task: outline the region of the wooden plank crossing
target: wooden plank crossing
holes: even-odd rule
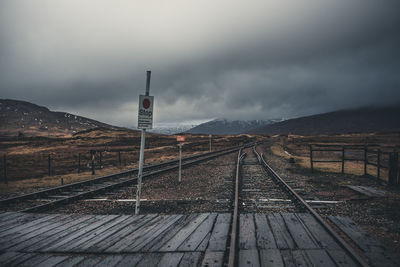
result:
[[[358,266],[343,250],[336,242],[310,214],[300,213],[284,213],[254,214],[250,213],[248,214],[241,214],[240,218],[238,266],[265,266],[272,267],[295,266],[321,266],[325,267],[336,266]]]
[[[0,266],[223,266],[227,256],[227,247],[232,217],[230,213],[204,213],[165,215],[156,214],[142,215],[88,215],[66,214],[35,214],[7,212],[0,214],[0,224],[5,227],[0,229]],[[239,266],[281,267],[286,266],[357,266],[349,256],[310,214],[300,213],[277,213],[259,214],[249,213],[240,215],[239,224],[237,261]],[[347,217],[333,217],[330,219],[354,241],[371,261],[371,266],[397,266],[398,259],[394,257],[377,242]]]
[[[376,266],[399,266],[400,260],[400,256],[396,255],[392,252],[387,250],[382,244],[372,237],[364,230],[348,217],[335,216],[330,216],[329,219],[339,228],[350,237],[363,252],[370,261],[371,265]]]
[[[157,214],[141,215],[88,215],[54,214],[33,214],[12,212],[0,213],[0,225],[5,226],[0,229],[0,266],[222,266],[225,255],[231,218],[231,214],[225,213],[207,213],[180,215],[161,215]]]

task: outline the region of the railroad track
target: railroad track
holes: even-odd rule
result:
[[[135,186],[137,183],[137,176],[138,169],[133,169],[127,171],[83,181],[57,187],[19,196],[6,199],[0,201],[0,210],[7,211],[11,210],[15,211],[30,212],[42,212],[57,206],[71,203],[77,200],[91,197],[106,193],[109,194],[127,186]],[[224,155],[238,151],[241,147],[234,147],[182,158],[182,167],[186,167]],[[144,179],[177,169],[179,160],[172,160],[166,162],[145,166],[143,178]]]
[[[269,213],[273,218],[277,212],[292,213],[307,213],[311,215],[319,225],[318,227],[322,227],[337,243],[354,262],[359,266],[369,266],[364,259],[359,256],[353,249],[318,213],[292,186],[293,183],[285,180],[277,174],[265,160],[262,154],[258,153],[255,145],[252,150],[248,149],[245,154],[241,148],[238,153],[236,169],[235,186],[235,194],[233,204],[233,213],[228,261],[228,267],[242,266],[244,261],[240,262],[239,236],[240,226],[243,218],[240,213],[246,214],[253,213]],[[253,258],[255,254],[251,254]],[[258,215],[257,218],[262,218]]]

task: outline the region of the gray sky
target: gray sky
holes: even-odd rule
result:
[[[396,104],[400,102],[400,0],[343,0],[327,1],[313,0],[257,1],[213,0],[192,1],[188,0],[148,1],[66,0],[31,1],[2,0],[0,6],[0,98],[20,99],[46,106],[53,110],[66,111],[116,125],[128,126],[137,124],[137,96],[145,90],[145,70],[152,70],[151,94],[155,96],[155,122],[199,121],[212,118],[253,119],[288,118],[359,106]]]

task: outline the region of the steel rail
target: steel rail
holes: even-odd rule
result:
[[[240,168],[240,164],[242,160],[246,155],[247,154],[240,154],[242,153],[242,149],[240,149],[238,153],[237,160],[236,168],[235,181],[235,191],[234,189],[235,194],[234,198],[233,207],[232,226],[231,231],[230,248],[228,261],[228,265],[229,267],[233,267],[235,266],[236,258],[236,251],[237,241],[238,225],[238,221],[239,189],[239,184]]]
[[[55,206],[67,204],[80,199],[91,196],[123,186],[129,184],[133,184],[137,183],[137,176],[123,181],[117,182],[113,184],[108,184],[104,186],[98,188],[92,189],[89,188],[89,190],[60,199],[52,201],[51,202],[24,209],[22,212],[33,212],[42,211],[51,208]],[[186,162],[182,164],[182,167],[186,167],[205,161],[228,154],[236,151],[242,148],[241,147],[237,147],[232,149],[225,149],[221,152],[217,153],[204,153],[208,155],[195,159]],[[147,178],[167,172],[179,168],[178,164],[173,166],[167,167],[159,170],[148,172],[143,175],[143,178]]]
[[[343,240],[333,229],[314,209],[289,185],[273,170],[271,166],[267,164],[262,154],[260,155],[256,150],[254,145],[253,150],[259,160],[260,164],[265,168],[267,172],[273,176],[277,181],[284,185],[285,189],[289,191],[289,193],[293,195],[296,199],[299,202],[312,214],[319,224],[323,226],[323,227],[339,244],[351,257],[360,266],[366,267],[370,265],[354,251],[352,247]]]
[[[58,193],[64,190],[68,190],[88,185],[92,185],[96,183],[100,183],[122,177],[134,175],[138,171],[138,167],[130,170],[120,172],[108,175],[86,180],[68,184],[47,189],[31,193],[9,198],[0,200],[0,206],[12,202],[21,201],[21,200],[38,198],[46,195]],[[208,152],[182,158],[183,162],[184,161],[190,160],[206,156],[220,153],[220,152],[232,150],[235,151],[241,147],[231,147],[211,152]],[[152,169],[161,167],[179,162],[179,159],[176,159],[168,161],[144,166],[144,170],[148,171]]]

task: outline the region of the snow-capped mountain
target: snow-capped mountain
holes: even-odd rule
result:
[[[270,124],[276,122],[281,121],[281,119],[265,120],[236,120],[220,119],[216,119],[211,121],[201,124],[185,132],[187,133],[200,134],[236,134],[245,133],[253,129]]]

